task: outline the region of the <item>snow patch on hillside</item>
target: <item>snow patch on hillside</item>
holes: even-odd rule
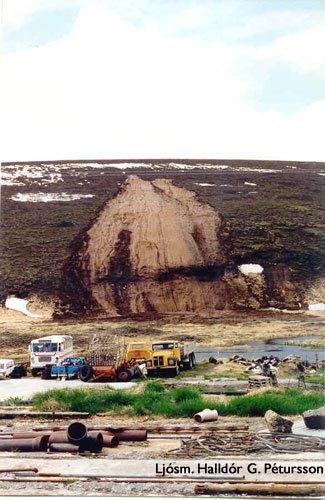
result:
[[[244,264],[239,266],[238,266],[240,271],[244,274],[246,275],[251,274],[260,274],[262,273],[264,269],[261,265],[257,264]]]
[[[33,202],[31,203],[45,202],[62,201],[67,202],[77,200],[84,198],[92,198],[95,196],[91,194],[84,195],[82,194],[68,194],[64,192],[62,193],[47,193],[40,192],[36,193],[18,193],[10,198],[14,201],[23,202]]]
[[[42,317],[40,315],[31,313],[27,308],[27,305],[29,301],[12,296],[13,297],[8,297],[5,302],[5,307],[9,309],[15,310],[33,318],[38,318]]]

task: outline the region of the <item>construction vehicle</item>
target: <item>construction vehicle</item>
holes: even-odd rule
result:
[[[134,376],[134,370],[126,360],[126,343],[117,335],[113,335],[105,334],[101,335],[95,334],[92,339],[88,347],[88,351],[85,357],[86,361],[84,365],[80,368],[79,375],[80,380],[85,382],[104,381],[112,381],[129,382]]]
[[[77,378],[81,369],[85,364],[85,359],[82,357],[66,357],[61,363],[54,365],[46,365],[42,373],[42,379],[50,379],[54,377],[61,379],[68,379]]]
[[[146,367],[148,375],[170,374],[174,376],[178,375],[181,369],[190,369],[194,366],[196,362],[194,350],[195,350],[195,342],[181,342],[174,340],[167,340],[160,342],[156,342],[151,345],[152,350],[150,358],[146,360]]]

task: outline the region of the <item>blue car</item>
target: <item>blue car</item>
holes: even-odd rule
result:
[[[64,378],[68,379],[71,378],[77,378],[81,367],[85,365],[85,359],[82,357],[67,357],[58,365],[51,365],[51,377]]]

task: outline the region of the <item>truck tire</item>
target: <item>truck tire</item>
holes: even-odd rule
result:
[[[39,371],[38,369],[34,368],[32,368],[31,373],[33,377],[36,377],[38,375]]]
[[[180,369],[178,365],[174,368],[171,368],[170,370],[170,374],[173,376],[178,376],[180,372]]]
[[[134,376],[134,372],[132,369],[128,368],[127,369],[123,369],[117,373],[117,380],[121,382],[126,382],[130,381],[133,377]]]
[[[13,370],[10,375],[11,378],[16,378],[14,379],[20,378],[22,377],[22,373],[21,368],[20,366],[15,366]]]
[[[48,380],[51,379],[51,371],[52,369],[50,365],[46,365],[42,371],[41,378],[44,379]]]
[[[90,380],[93,376],[93,369],[91,365],[83,365],[80,370],[79,373],[79,378],[84,382],[86,382]]]
[[[196,360],[195,355],[193,352],[191,355],[192,362],[192,366],[193,368],[196,364]]]

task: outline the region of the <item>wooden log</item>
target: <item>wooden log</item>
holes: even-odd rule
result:
[[[317,483],[309,484],[305,482],[305,483],[259,483],[231,483],[195,485],[194,490],[196,494],[209,495],[217,495],[227,493],[235,494],[258,495],[290,496],[297,495],[307,495],[308,497],[312,494],[320,495],[324,494],[325,487],[324,483]]]

